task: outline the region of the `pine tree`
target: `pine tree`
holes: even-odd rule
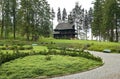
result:
[[[30,41],[29,37],[30,39],[30,35],[32,35],[32,40],[37,40],[39,35],[42,36],[48,37],[50,34],[50,28],[51,20],[50,22],[51,16],[51,14],[49,5],[46,0],[22,0],[21,3],[21,12],[20,10],[21,15],[24,15],[20,18],[23,20],[21,20],[23,24],[22,27],[23,25],[23,31],[22,29],[23,33],[25,33],[28,41],[29,39]]]
[[[105,0],[104,7],[104,12],[103,19],[104,31],[105,35],[109,41],[113,42],[114,41],[115,41],[114,37],[115,39],[115,35],[114,31],[116,27],[116,21],[117,17],[116,19],[117,16],[115,15],[119,14],[117,12],[117,4],[116,0]],[[105,31],[106,31],[106,32],[105,33]],[[118,37],[118,36],[117,35],[117,37]]]
[[[1,0],[0,4],[1,8],[1,38],[3,38],[3,34],[4,22],[4,0]]]
[[[86,34],[86,41],[88,37],[87,38],[87,34],[89,29],[89,24],[88,13],[86,9],[85,13],[84,22],[84,30]]]
[[[3,17],[3,35],[5,39],[7,39],[9,35],[10,30],[8,29],[12,28],[9,26],[11,26],[11,22],[10,11],[10,0],[4,0],[3,3],[3,14],[4,12]]]
[[[91,32],[91,40],[93,40],[92,29],[91,29],[93,18],[93,8],[92,10],[91,6],[88,12],[88,22]]]
[[[83,30],[83,26],[82,23],[83,25],[84,12],[81,11],[84,9],[81,9],[81,5],[80,7],[78,1],[75,5],[75,8],[73,8],[72,13],[73,19],[76,26],[77,32],[77,38],[79,38],[83,39],[81,35],[81,30]]]
[[[63,10],[62,17],[62,21],[65,21],[67,17],[67,13],[65,7]]]
[[[70,14],[68,16],[68,23],[73,24],[74,22],[73,15],[72,17],[72,12],[70,12]]]
[[[53,8],[52,9],[51,13],[52,17],[51,15],[52,19],[52,21],[55,17],[55,12]]]
[[[92,25],[92,33],[94,36],[99,38],[99,42],[101,39],[101,30],[102,26],[101,28],[102,24],[102,16],[103,18],[102,11],[102,1],[100,0],[96,0],[94,4],[94,10],[93,17],[94,17]]]
[[[51,30],[52,34],[53,32],[53,21],[55,17],[55,13],[53,8],[52,7],[51,16],[52,21]]]
[[[88,12],[88,18],[90,26],[91,26],[93,18],[93,8],[92,10],[91,6]]]
[[[11,7],[10,5],[11,9],[11,16],[13,19],[12,20],[13,24],[12,22],[13,28],[13,38],[16,39],[16,28],[17,20],[16,19],[18,6],[16,5],[18,5],[17,2],[18,4],[17,0],[12,0],[10,1]]]
[[[26,35],[27,40],[31,40],[30,39],[31,36],[33,40],[37,38],[39,37],[37,36],[48,36],[46,37],[50,36],[51,30],[50,31],[51,25],[50,27],[51,23],[51,20],[52,16],[51,18],[50,6],[46,0],[0,0],[0,12],[1,16],[0,20],[1,24],[1,38],[7,38],[5,39],[9,38],[9,34],[13,34],[14,39],[16,38],[16,34],[21,34],[22,36]]]
[[[57,16],[57,21],[60,22],[61,20],[61,11],[59,6]]]

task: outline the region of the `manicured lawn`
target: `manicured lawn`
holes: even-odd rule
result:
[[[80,48],[80,49],[84,48],[85,45],[89,45],[88,50],[98,51],[102,51],[101,52],[105,49],[109,49],[113,52],[118,53],[120,53],[120,41],[119,43],[111,42],[104,42],[92,41],[86,40],[88,41],[84,40],[72,40],[60,39],[46,38],[41,38],[40,40],[36,42],[32,41],[26,41],[14,40],[10,41],[12,40],[0,40],[0,45],[2,45],[9,44],[7,45],[11,44],[9,45],[18,44],[29,45],[36,44],[45,46],[51,44],[55,44],[55,46],[59,46],[57,45],[62,46],[64,46],[69,47],[69,46],[73,48]],[[33,47],[39,50],[38,48],[40,47],[35,46],[37,47]]]
[[[89,45],[88,49],[87,47],[88,50],[99,51],[101,52],[105,49],[110,49],[112,52],[116,53],[120,53],[120,42],[117,43],[113,42],[105,42],[91,41],[87,40],[89,41],[83,40],[72,40],[58,39],[49,39],[51,38],[47,39],[49,38],[45,38],[40,40],[42,42],[46,42],[51,43],[52,42],[60,45],[61,43],[61,46],[68,46],[66,47],[70,46],[76,48],[78,48],[82,49],[85,45]]]
[[[50,58],[51,56],[51,60],[47,60],[46,57],[48,56],[42,55],[36,55],[32,56],[29,56],[22,58],[17,59],[3,64],[0,67],[0,79],[20,79],[29,78],[33,78],[41,76],[49,77],[52,76],[61,75],[70,74],[83,71],[96,67],[102,65],[102,62],[100,62],[93,60],[88,59],[81,57],[75,57],[67,56],[63,56],[55,55],[57,56],[51,55]]]

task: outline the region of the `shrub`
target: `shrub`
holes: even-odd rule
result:
[[[22,46],[18,47],[19,50],[24,50],[26,49]]]
[[[26,46],[24,47],[26,50],[30,50],[34,48],[31,46]]]
[[[20,44],[16,44],[19,46],[24,46],[26,44],[18,43]]]
[[[11,46],[5,45],[7,46],[0,46],[0,49],[3,50],[16,50],[14,49],[23,50],[30,50],[34,48],[31,46],[19,46],[15,45]]]
[[[61,49],[60,54],[63,55],[67,55],[66,48],[64,47],[62,48]]]
[[[46,55],[45,60],[51,60],[52,56],[48,55]]]
[[[33,70],[32,73],[38,75],[40,75],[44,73],[45,71],[45,70],[37,68]]]
[[[45,51],[39,51],[39,54],[42,55],[48,55],[48,54],[47,50],[43,50]]]
[[[3,63],[7,62],[11,60],[13,60],[20,57],[24,57],[29,55],[29,53],[25,53],[25,52],[20,53],[18,50],[14,50],[12,54],[7,52],[6,53],[0,52],[0,65]]]
[[[0,46],[4,46],[4,44],[2,43],[0,43]]]
[[[0,47],[1,50],[6,50],[6,48],[7,47],[4,46]]]
[[[60,49],[60,51],[56,51],[55,49],[49,49],[47,52],[46,50],[38,52],[33,51],[29,52],[31,53],[19,52],[19,49],[23,49],[23,48],[21,45],[20,47],[14,46],[14,48],[13,53],[7,53],[9,52],[4,53],[0,51],[0,65],[5,62],[7,62],[11,60],[13,60],[20,57],[23,57],[31,55],[40,55],[38,54],[42,55],[46,55],[45,59],[47,60],[51,60],[52,57],[49,55],[67,55],[77,57],[84,57],[90,59],[92,59],[97,61],[101,61],[103,60],[99,57],[96,57],[91,54],[88,52],[84,52],[79,49],[80,50],[74,49],[70,50],[69,48],[69,52],[66,47],[62,47],[58,49]],[[27,48],[31,49],[33,47],[28,48],[30,47]]]

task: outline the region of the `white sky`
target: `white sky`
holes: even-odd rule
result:
[[[67,12],[69,12],[75,7],[75,3],[78,2],[79,2],[79,5],[83,6],[81,7],[87,10],[90,10],[88,9],[94,5],[90,4],[95,0],[47,0],[50,5],[50,7],[53,7],[56,14],[59,6],[60,7],[62,12],[63,8],[66,8]],[[55,18],[54,22],[54,26],[58,25],[57,24],[57,19]]]
[[[61,9],[66,8],[68,12],[72,10],[74,7],[76,2],[79,2],[80,6],[81,4],[83,9],[84,8],[88,10],[91,6],[92,7],[91,3],[93,3],[91,2],[95,0],[47,0],[51,7],[53,7],[55,10],[55,12],[58,8],[59,6]]]

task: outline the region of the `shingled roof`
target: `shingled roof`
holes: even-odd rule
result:
[[[73,26],[73,24],[67,23],[60,23],[56,26],[56,30],[63,30],[70,29],[74,29]]]

